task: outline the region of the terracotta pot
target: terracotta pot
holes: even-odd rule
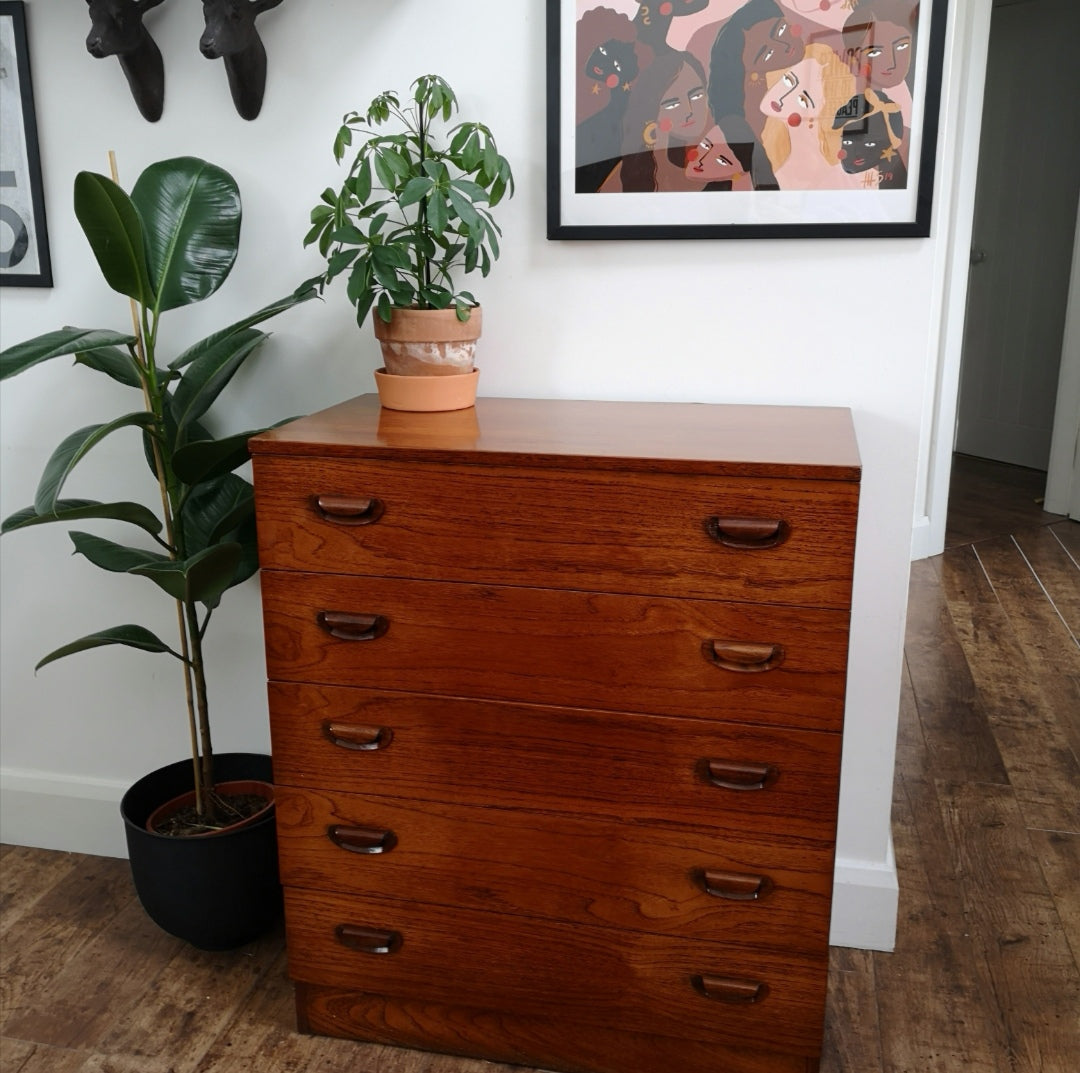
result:
[[[374,332],[381,345],[386,372],[395,376],[449,376],[469,373],[473,369],[476,341],[481,334],[482,316],[480,307],[474,307],[467,322],[458,320],[455,309],[434,310],[394,309],[388,324],[377,315],[373,315]]]
[[[408,375],[391,375],[384,369],[379,369],[374,375],[382,406],[386,409],[420,412],[452,411],[472,407],[475,403],[479,370],[453,375],[426,376]]]
[[[266,814],[274,805],[274,789],[271,783],[254,779],[240,779],[226,782],[218,782],[215,787],[218,794],[223,796],[249,794],[254,794],[265,799],[265,805],[256,812],[234,823],[197,835],[187,835],[183,837],[212,837],[254,824]],[[194,789],[176,796],[164,802],[150,813],[145,823],[146,829],[154,834],[176,812],[195,803],[196,797]]]

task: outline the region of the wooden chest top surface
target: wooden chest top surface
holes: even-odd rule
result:
[[[363,395],[252,438],[250,445],[253,454],[387,458],[484,464],[522,463],[537,466],[580,467],[706,473],[736,476],[772,476],[857,481],[861,471],[850,411],[842,408],[639,402],[480,398],[472,409],[442,413],[414,413],[381,409],[376,395]]]

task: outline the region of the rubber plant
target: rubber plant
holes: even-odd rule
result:
[[[214,789],[213,754],[203,651],[208,624],[225,591],[252,576],[258,568],[252,486],[234,471],[248,459],[247,439],[262,428],[215,437],[202,419],[235,374],[268,337],[255,326],[314,296],[314,289],[305,286],[183,349],[165,364],[162,325],[164,313],[210,298],[228,278],[238,252],[242,211],[238,185],[225,170],[194,157],[180,157],[149,165],[128,194],[112,178],[81,171],[74,182],[74,210],[108,286],[131,300],[132,331],[63,327],[0,352],[0,380],[9,378],[51,358],[74,355],[74,363],[109,377],[139,394],[140,405],[119,417],[80,428],[65,438],[47,461],[32,504],[4,519],[0,531],[7,533],[45,523],[102,520],[129,524],[141,540],[124,544],[74,528],[69,534],[76,552],[104,570],[144,578],[176,604],[178,640],[172,646],[141,625],[125,624],[106,628],[63,645],[42,658],[36,669],[63,657],[104,646],[119,645],[149,653],[167,654],[179,661],[185,694],[199,823],[208,829],[228,821]],[[139,501],[103,502],[64,495],[73,469],[103,440],[125,429],[139,431],[135,447],[148,463],[160,509],[152,510]]]
[[[443,78],[429,73],[413,81],[411,99],[404,106],[396,93],[387,91],[374,98],[366,113],[347,112],[332,147],[337,163],[341,163],[357,135],[363,136],[340,190],[326,189],[310,216],[312,225],[303,243],[316,244],[328,263],[326,273],[312,281],[322,286],[348,271],[347,296],[356,309],[357,324],[362,325],[373,305],[382,321],[389,323],[393,308],[446,309],[454,305],[459,320],[466,321],[477,302],[470,292],[458,288],[454,275],[478,270],[486,277],[499,253],[500,230],[489,211],[515,188],[509,162],[498,153],[493,133],[481,122],[461,122],[445,131],[440,140],[437,127],[448,122],[459,105],[452,89]],[[393,121],[398,129],[383,133],[374,128]]]

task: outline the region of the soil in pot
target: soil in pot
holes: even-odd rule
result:
[[[206,837],[216,835],[253,822],[274,805],[273,784],[255,780],[235,780],[218,784],[211,796],[215,817],[210,823],[198,813],[194,791],[183,794],[165,803],[151,813],[146,824],[148,831],[171,837]]]

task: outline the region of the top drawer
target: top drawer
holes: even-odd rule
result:
[[[288,457],[263,455],[254,457],[261,562],[263,567],[322,572],[707,598],[845,608],[850,605],[858,484],[841,481],[723,477],[611,471]]]

